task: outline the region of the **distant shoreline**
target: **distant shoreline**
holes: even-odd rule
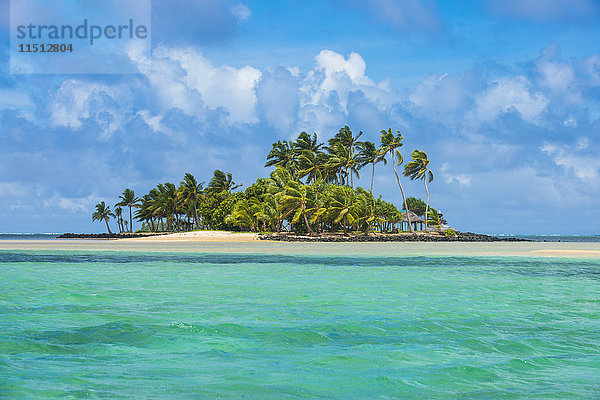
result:
[[[446,236],[437,232],[412,234],[408,233],[390,234],[353,234],[329,233],[317,235],[310,235],[290,233],[258,233],[223,231],[194,231],[190,232],[168,233],[158,233],[92,234],[80,234],[68,233],[58,236],[58,239],[83,239],[153,241],[161,242],[166,241],[222,241],[226,242],[259,240],[266,241],[291,242],[526,242],[531,240],[508,237],[498,237],[468,232],[458,232],[452,236]]]

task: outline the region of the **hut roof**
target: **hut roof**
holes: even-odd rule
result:
[[[414,211],[408,211],[411,223],[415,223],[415,222],[419,223],[424,222],[424,220],[413,212]],[[402,212],[402,221],[408,222],[406,212]]]

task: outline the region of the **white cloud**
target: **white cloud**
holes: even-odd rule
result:
[[[470,187],[471,183],[471,177],[465,174],[454,174],[450,172],[450,164],[446,162],[441,165],[440,171],[445,182],[449,184],[457,183],[459,187],[466,188]]]
[[[275,128],[285,136],[289,135],[292,127],[298,118],[299,98],[299,89],[300,81],[298,78],[298,74],[294,75],[289,69],[279,67],[274,69],[268,70],[263,73],[256,90],[258,103],[257,105],[259,112],[266,123]]]
[[[520,113],[524,120],[534,123],[539,122],[539,118],[546,108],[549,102],[547,98],[541,93],[537,92],[532,92],[528,80],[523,76],[517,76],[503,78],[493,82],[490,88],[476,99],[477,108],[476,113],[476,119],[479,121],[490,121],[494,119],[499,115],[512,109],[516,110]]]
[[[575,75],[571,66],[564,62],[542,62],[538,67],[543,77],[545,85],[551,90],[555,92],[566,92],[568,88],[572,85],[575,79]]]
[[[120,128],[126,113],[131,106],[129,91],[115,85],[107,85],[76,80],[65,80],[55,93],[49,106],[50,110],[50,123],[55,127],[67,127],[75,130],[80,128],[84,120],[91,118],[104,129],[103,136],[107,137],[116,130]]]
[[[600,85],[600,56],[595,54],[586,59],[582,64],[584,72],[589,78],[592,85]]]
[[[256,98],[255,87],[261,75],[261,71],[249,66],[238,68],[227,66],[215,66],[199,52],[191,48],[175,49],[160,47],[155,50],[153,55],[152,70],[147,76],[163,107],[163,111],[170,108],[179,108],[189,115],[197,115],[201,109],[203,105],[216,109],[222,107],[229,113],[228,122],[233,123],[250,123],[257,122],[255,110]]]
[[[588,148],[589,146],[589,139],[586,137],[581,137],[577,139],[575,148],[577,149],[575,150],[584,150]]]
[[[427,77],[417,85],[408,96],[408,100],[416,106],[415,110],[417,114],[436,120],[443,120],[447,122],[453,121],[457,122],[461,121],[468,106],[467,101],[468,90],[464,87],[463,83],[459,77],[455,75],[443,74],[442,75],[432,74]]]
[[[42,204],[46,207],[52,208],[53,207],[57,207],[68,212],[73,213],[88,213],[93,209],[94,205],[100,201],[97,195],[93,194],[86,197],[74,198],[67,198],[62,196],[55,192],[50,198],[43,200]]]
[[[572,117],[567,118],[569,119],[564,120],[563,125],[565,127],[571,127],[576,128],[578,124],[576,119]]]
[[[549,143],[544,144],[540,150],[550,156],[555,164],[574,174],[579,180],[591,183],[597,181],[600,171],[600,159],[596,156],[585,154],[583,151],[587,149],[589,145],[587,138],[578,138],[574,149],[572,146]]]
[[[251,12],[249,8],[245,5],[241,3],[239,3],[234,5],[230,6],[230,10],[231,12],[238,21],[238,22],[242,23],[248,21],[251,15]]]
[[[163,126],[162,121],[163,115],[152,116],[148,110],[142,110],[137,113],[144,121],[154,132],[159,132],[169,129]]]
[[[0,91],[0,110],[4,109],[19,110],[23,116],[31,121],[33,119],[34,111],[35,107],[29,95],[22,90],[16,89],[4,89]]]
[[[0,182],[0,198],[12,198],[10,199],[18,198],[22,198],[27,196],[29,192],[24,185],[16,183],[10,182]]]
[[[346,58],[342,55],[333,51],[324,49],[315,58],[315,68],[307,73],[300,86],[300,100],[299,123],[302,129],[308,129],[320,132],[330,132],[336,130],[345,123],[347,123],[349,113],[348,106],[350,94],[354,92],[364,94],[365,99],[380,111],[388,111],[394,102],[398,100],[398,94],[389,89],[389,81],[384,81],[378,84],[366,75],[366,61],[357,53],[352,53]]]

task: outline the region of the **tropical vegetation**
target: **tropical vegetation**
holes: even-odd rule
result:
[[[207,186],[187,172],[179,185],[169,182],[161,183],[139,198],[129,187],[120,195],[113,214],[104,202],[98,204],[92,219],[106,222],[107,230],[110,217],[116,216],[120,233],[128,230],[132,233],[134,220],[141,222],[143,231],[184,231],[198,229],[275,232],[288,231],[312,235],[330,232],[360,232],[366,234],[373,232],[397,232],[404,217],[411,231],[415,231],[407,209],[424,219],[426,225],[439,227],[442,222],[437,211],[429,206],[429,184],[434,180],[426,153],[417,149],[411,153],[412,160],[404,166],[403,175],[412,180],[424,180],[426,195],[426,203],[415,197],[407,197],[397,167],[403,164],[401,149],[404,138],[399,131],[381,130],[379,147],[372,141],[361,141],[363,133],[354,134],[346,125],[340,131],[325,143],[320,143],[316,134],[300,133],[296,140],[281,140],[274,143],[267,156],[265,167],[274,167],[268,178],[261,178],[241,191],[242,183],[235,183],[232,173],[215,170]],[[390,160],[401,196],[402,211],[392,203],[372,194],[377,164],[387,165]],[[355,186],[355,179],[359,179],[364,167],[369,171],[369,190]],[[123,218],[123,208],[129,209],[129,221]]]

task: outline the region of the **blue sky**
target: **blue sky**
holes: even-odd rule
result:
[[[154,0],[152,4],[152,68],[143,57],[130,54],[140,73],[135,75],[10,75],[8,0],[0,0],[0,225],[1,232],[100,232],[105,226],[90,221],[94,205],[102,199],[112,205],[126,186],[141,195],[159,182],[179,182],[186,171],[206,181],[217,168],[232,172],[236,181],[247,184],[269,173],[263,166],[272,141],[296,137],[300,131],[317,132],[323,142],[344,125],[376,142],[381,129],[400,129],[405,137],[404,158],[415,148],[428,152],[436,178],[430,188],[432,205],[443,210],[450,224],[458,229],[490,233],[599,234],[600,217],[600,22],[600,0],[494,0],[464,1],[404,0],[296,1]],[[399,194],[390,168],[378,165],[374,190],[399,205]],[[424,197],[423,185],[405,182],[410,195]],[[369,186],[367,172],[359,184]]]

